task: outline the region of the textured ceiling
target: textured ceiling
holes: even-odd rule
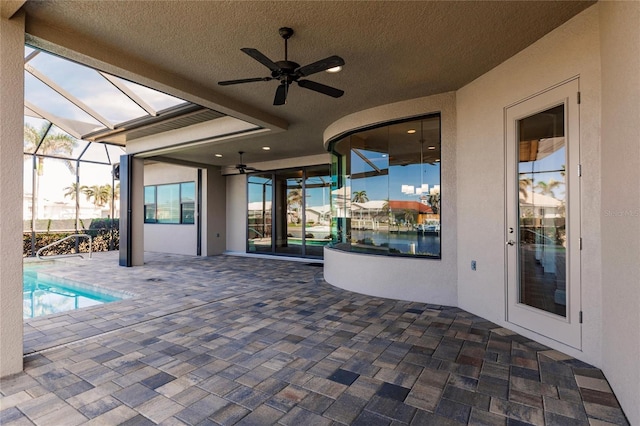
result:
[[[27,14],[28,29],[30,19],[50,25],[60,31],[90,40],[97,48],[136,58],[182,79],[188,80],[287,121],[288,131],[185,150],[179,158],[221,165],[234,164],[239,149],[246,151],[246,163],[323,153],[322,133],[329,124],[347,114],[384,104],[458,89],[515,54],[593,3],[589,1],[413,1],[409,2],[301,1],[77,1],[28,1],[23,7]],[[340,55],[347,64],[339,74],[318,73],[308,79],[345,90],[345,95],[337,100],[297,86],[291,87],[287,105],[272,106],[277,81],[221,87],[216,84],[221,80],[268,76],[269,70],[239,50],[243,47],[256,48],[274,61],[284,59],[284,44],[277,32],[282,25],[292,27],[296,33],[289,41],[289,59],[304,65],[331,55]],[[272,146],[268,152],[259,149],[265,145]],[[223,158],[214,158],[213,153],[223,153]]]

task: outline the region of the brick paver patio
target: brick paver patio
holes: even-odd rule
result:
[[[74,260],[56,264],[49,274],[130,293],[131,298],[118,302],[25,321],[25,372],[0,381],[0,425],[115,425],[213,425],[319,425],[342,424],[365,425],[528,425],[623,425],[628,424],[602,371],[457,308],[377,298],[336,289],[322,280],[322,267],[300,262],[227,256],[204,258],[147,253],[145,267],[118,268],[117,253],[107,253],[88,261]]]

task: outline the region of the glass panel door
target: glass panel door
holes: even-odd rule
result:
[[[577,103],[578,79],[560,85],[506,109],[505,113],[506,127],[507,219],[506,242],[507,274],[507,321],[575,348],[581,348],[580,305],[580,204],[579,145],[579,107]]]
[[[330,198],[331,179],[329,166],[325,165],[310,167],[305,169],[305,205],[304,209],[305,215],[305,255],[311,257],[323,257],[323,247],[331,241],[330,229],[331,221]]]
[[[272,195],[273,191],[271,174],[257,174],[248,176],[248,230],[247,234],[248,242],[248,252],[272,252]]]
[[[303,246],[305,242],[304,222],[305,224],[304,202],[305,196],[302,184],[303,180],[301,168],[297,170],[276,171],[276,184],[275,188],[276,206],[277,209],[276,214],[275,233],[276,237],[275,248],[276,253],[292,255],[303,255]]]
[[[518,177],[519,193],[519,229],[520,243],[518,247],[520,262],[519,279],[520,277],[519,302],[564,317],[566,313],[566,174],[567,155],[564,126],[564,105],[560,105],[517,121],[519,169]]]
[[[324,246],[331,242],[331,212],[330,208],[331,186],[330,164],[302,168],[250,174],[247,179],[248,206],[247,251],[252,252],[322,258]]]

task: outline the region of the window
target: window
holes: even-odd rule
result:
[[[195,182],[181,183],[180,209],[180,213],[181,223],[186,224],[195,224]]]
[[[332,156],[331,195],[332,241],[335,248],[349,251],[388,255],[417,256],[440,258],[440,114],[434,114],[421,118],[388,123],[351,133],[331,142],[330,149]]]
[[[144,223],[156,223],[156,186],[146,186],[144,189]]]
[[[195,182],[186,182],[182,183],[161,185],[145,186],[144,193],[145,213],[145,223],[189,224],[195,224]]]

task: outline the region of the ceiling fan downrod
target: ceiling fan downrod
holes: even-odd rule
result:
[[[293,29],[288,27],[282,27],[278,30],[280,35],[285,41],[285,61],[288,61],[288,40],[294,33]]]

